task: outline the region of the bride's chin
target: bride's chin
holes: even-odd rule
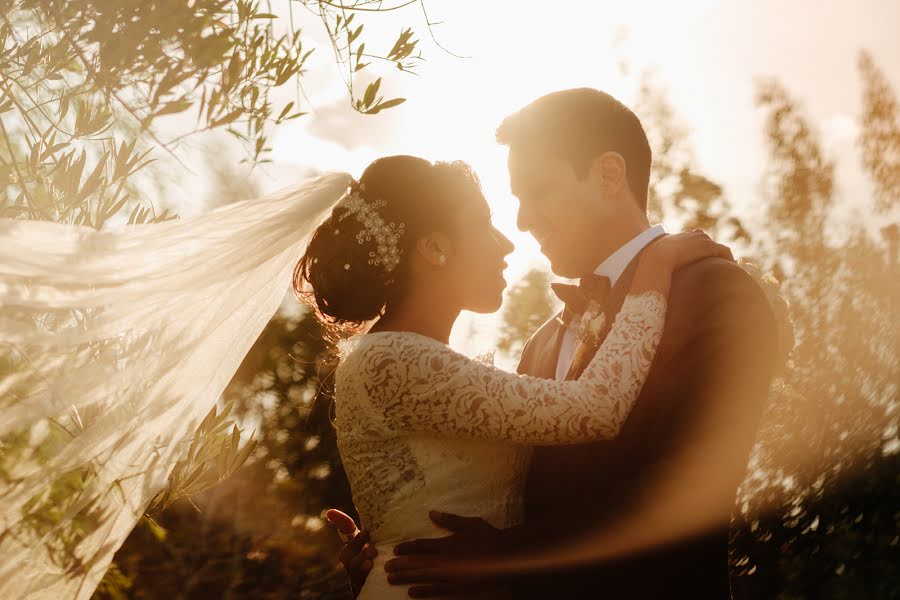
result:
[[[476,307],[469,308],[470,311],[479,314],[489,314],[497,312],[501,308],[503,298],[502,291],[494,298],[482,302]]]

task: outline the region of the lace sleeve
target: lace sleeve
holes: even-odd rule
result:
[[[499,440],[535,445],[577,443],[616,436],[639,395],[663,331],[666,303],[661,293],[649,292],[644,294],[627,296],[609,334],[580,379],[565,382],[518,375],[472,360],[429,338],[404,333],[375,335],[360,353],[359,373],[366,393],[389,427],[407,432],[436,433],[457,437]]]

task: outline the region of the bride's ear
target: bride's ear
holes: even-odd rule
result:
[[[416,243],[416,251],[428,265],[437,268],[445,267],[449,259],[452,249],[449,237],[446,234],[435,232],[419,238]]]
[[[595,158],[592,162],[590,167],[591,177],[598,182],[605,194],[610,195],[618,193],[627,185],[626,172],[626,164],[624,159],[619,153],[612,151],[608,151]]]

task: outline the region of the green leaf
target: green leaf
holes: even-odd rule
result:
[[[277,74],[275,84],[276,87],[281,85],[285,83],[292,76],[300,69],[295,66],[289,66]]]
[[[257,440],[252,440],[241,449],[234,457],[229,467],[232,472],[244,465],[244,464],[258,444]]]
[[[287,104],[283,109],[279,115],[277,119],[277,122],[281,122],[286,116],[287,115],[294,104],[293,100]]]
[[[210,128],[214,128],[231,123],[238,119],[243,113],[243,109],[236,109],[222,118],[217,120],[210,123]]]
[[[163,108],[156,112],[156,116],[178,113],[186,110],[193,105],[193,101],[184,99],[179,100],[167,103]]]
[[[128,226],[136,223],[136,218],[137,214],[141,208],[141,206],[140,205],[136,205],[132,211],[132,212],[127,222]]]
[[[155,521],[151,518],[145,516],[145,523],[153,536],[156,540],[162,542],[166,540],[167,534],[166,529],[161,526]]]
[[[369,107],[374,101],[382,80],[380,76],[376,81],[372,83],[367,87],[363,100],[363,106]]]
[[[85,182],[78,196],[79,201],[83,200],[99,188],[106,164],[106,160],[109,156],[109,152],[106,152],[97,163],[94,169]]]
[[[236,449],[238,447],[240,440],[240,431],[236,425],[233,428],[231,439],[231,445],[232,449]]]
[[[123,198],[108,210],[106,211],[104,216],[104,220],[114,215],[119,212],[124,205],[128,198],[126,194]]]
[[[60,150],[70,145],[67,141],[62,143],[53,145],[46,148],[43,152],[41,156],[41,160],[43,160],[50,156],[51,156]]]
[[[376,114],[377,112],[397,106],[405,102],[407,100],[404,98],[396,98],[377,104],[370,112],[370,114]]]

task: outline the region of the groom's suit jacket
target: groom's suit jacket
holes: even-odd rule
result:
[[[726,478],[734,491],[742,479],[772,375],[777,340],[775,322],[763,291],[742,268],[726,260],[710,258],[686,267],[673,275],[664,333],[640,396],[617,439],[587,444],[536,448],[527,484],[525,524],[510,531],[504,543],[514,551],[553,546],[570,535],[616,523],[679,457],[708,435],[708,415],[723,413],[731,416],[715,426],[722,427],[731,443],[727,471],[708,475]],[[735,493],[726,502],[721,499],[704,508],[719,516],[719,527],[670,544],[587,567],[523,577],[513,582],[517,598],[729,598],[728,559],[728,521]],[[553,379],[564,327],[554,318],[535,333],[525,346],[518,372]],[[618,281],[607,300],[606,312],[611,317],[619,311],[636,269],[636,258]],[[724,413],[718,403],[728,403]]]

